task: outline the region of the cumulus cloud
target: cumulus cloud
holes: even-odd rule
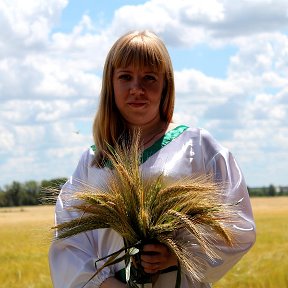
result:
[[[262,1],[256,0],[252,1],[242,0],[235,2],[224,0],[223,4],[225,11],[225,16],[217,24],[212,27],[208,24],[215,37],[226,37],[245,36],[252,35],[257,33],[274,32],[284,29],[288,27],[288,3],[284,0],[266,0]]]
[[[48,37],[52,27],[59,21],[63,9],[68,4],[68,0],[37,1],[29,0],[25,1],[17,0],[12,0],[10,1],[1,1],[0,6],[0,20],[1,30],[0,41],[2,44],[0,47],[0,55],[7,57],[7,55],[11,55],[15,58],[15,55],[23,55],[27,49],[37,50],[42,49],[47,45]]]
[[[176,0],[151,0],[136,6],[131,5],[122,7],[115,12],[115,16],[109,29],[113,34],[120,35],[128,30],[141,29],[151,29],[164,38],[167,45],[180,46],[192,46],[201,43],[205,43],[209,45],[224,45],[233,39],[270,32],[276,32],[288,29],[288,4],[286,0],[272,0],[260,1],[256,0],[250,1],[244,0],[240,0],[236,2],[225,0],[210,0],[196,1],[184,0],[180,1]]]
[[[190,117],[192,122],[209,130],[226,146],[235,154],[247,173],[248,182],[263,185],[264,178],[275,179],[274,181],[285,185],[285,177],[277,175],[270,166],[279,171],[283,168],[283,159],[287,159],[288,116],[287,93],[287,47],[288,36],[277,32],[272,34],[265,33],[253,36],[253,42],[249,35],[238,39],[234,42],[237,47],[236,53],[231,57],[227,70],[227,77],[223,79],[213,78],[193,69],[176,72],[176,85],[178,82],[178,103],[181,107],[177,107],[177,111],[193,114],[194,118]],[[264,173],[256,173],[260,168]],[[281,162],[278,169],[278,161]]]
[[[52,157],[57,157],[60,175],[62,170],[67,172],[69,164],[62,169],[60,161],[65,156],[75,163],[84,148],[92,142],[91,136],[75,133],[87,119],[91,122],[96,108],[100,87],[100,76],[96,74],[97,67],[103,63],[103,59],[97,58],[94,62],[95,47],[99,42],[100,35],[91,35],[93,28],[89,17],[84,15],[79,21],[70,34],[53,33],[54,28],[59,22],[62,11],[69,2],[61,0],[45,1],[14,1],[5,1],[0,3],[0,22],[3,32],[0,36],[0,130],[1,134],[0,145],[1,160],[0,164],[1,174],[0,185],[16,179],[21,180],[29,177],[37,179],[41,179],[52,172],[51,165],[55,159],[51,161]],[[58,151],[65,150],[70,151],[63,154]],[[59,152],[53,154],[52,149]],[[59,176],[55,170],[55,177]],[[67,148],[67,143],[72,146]],[[90,50],[83,47],[91,47]],[[73,169],[69,169],[70,174]]]
[[[128,5],[115,10],[113,19],[100,31],[97,20],[87,14],[82,15],[70,32],[61,32],[57,27],[61,21],[62,10],[69,4],[67,0],[32,0],[28,1],[12,0],[0,2],[0,23],[1,27],[0,44],[0,153],[1,185],[17,178],[21,180],[30,175],[38,179],[55,176],[68,176],[73,170],[82,151],[92,142],[90,130],[87,123],[91,123],[97,104],[97,99],[101,86],[101,74],[104,60],[109,48],[118,36],[129,30],[140,29],[149,29],[155,31],[172,50],[181,47],[197,49],[199,44],[212,49],[221,49],[232,45],[236,51],[228,60],[226,77],[212,77],[192,67],[175,71],[177,97],[174,117],[176,121],[206,128],[234,152],[248,173],[248,180],[261,185],[261,173],[251,173],[256,160],[263,166],[281,168],[281,163],[276,167],[273,159],[287,159],[288,135],[287,99],[288,52],[287,26],[288,4],[286,0],[240,0],[236,2],[225,0],[205,0],[196,2],[188,0],[150,0],[138,5]],[[267,168],[266,174],[272,173],[280,185],[284,180]],[[60,167],[57,171],[51,167]]]

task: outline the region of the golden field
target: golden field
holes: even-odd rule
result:
[[[0,211],[0,287],[7,288],[44,288],[52,287],[49,272],[47,257],[51,234],[50,228],[53,224],[54,214],[54,207],[50,206],[35,206],[33,207],[1,208]],[[252,198],[252,204],[257,227],[257,241],[255,245],[251,250],[226,276],[213,286],[217,288],[227,287],[232,288],[275,288],[288,288],[288,225],[288,197],[277,197],[273,198]]]

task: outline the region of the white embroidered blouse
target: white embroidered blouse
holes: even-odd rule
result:
[[[186,272],[182,268],[181,277],[181,288],[199,287],[211,287],[211,283],[218,280],[251,248],[255,241],[255,227],[249,197],[244,179],[239,167],[230,152],[219,144],[207,131],[180,125],[167,133],[150,147],[143,152],[143,160],[141,166],[144,176],[158,175],[162,172],[167,181],[176,180],[186,176],[213,173],[216,180],[224,181],[229,184],[226,192],[227,200],[231,203],[236,202],[243,198],[239,206],[239,221],[232,228],[237,238],[237,246],[231,247],[220,244],[215,246],[215,250],[221,258],[211,261],[201,251],[196,242],[191,247],[191,255],[202,258],[205,270],[204,277],[201,283],[196,281]],[[123,247],[123,241],[120,235],[110,229],[98,229],[63,240],[53,241],[49,253],[50,270],[54,288],[81,288],[95,272],[95,261],[116,251]],[[108,167],[100,168],[90,167],[94,156],[94,152],[92,147],[83,154],[73,175],[63,187],[57,201],[55,216],[56,224],[78,216],[67,210],[69,203],[65,200],[73,191],[73,182],[78,179],[92,186],[104,186]],[[99,287],[103,281],[125,267],[123,262],[105,268],[84,287]],[[161,274],[153,288],[175,288],[176,272]],[[190,237],[190,235],[182,236],[183,237]],[[101,266],[101,262],[97,265]]]

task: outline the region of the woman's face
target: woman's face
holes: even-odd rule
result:
[[[154,71],[148,67],[141,69],[131,66],[124,68],[118,68],[114,71],[113,78],[113,85],[115,101],[116,105],[122,116],[129,126],[143,126],[151,124],[158,124],[160,120],[159,108],[164,84],[164,76],[162,72]]]

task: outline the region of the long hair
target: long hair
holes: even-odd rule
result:
[[[155,71],[161,71],[164,76],[164,85],[159,110],[160,119],[168,123],[171,122],[173,114],[175,94],[174,77],[172,63],[168,52],[164,44],[154,33],[147,31],[138,32],[134,31],[126,34],[121,37],[114,43],[107,56],[103,72],[102,83],[99,106],[93,124],[93,136],[96,147],[95,159],[92,164],[99,167],[103,166],[106,151],[108,146],[114,147],[115,145],[125,133],[129,132],[126,124],[116,106],[114,97],[113,82],[113,74],[116,69],[121,67],[125,68],[131,65],[140,69],[148,66]]]

